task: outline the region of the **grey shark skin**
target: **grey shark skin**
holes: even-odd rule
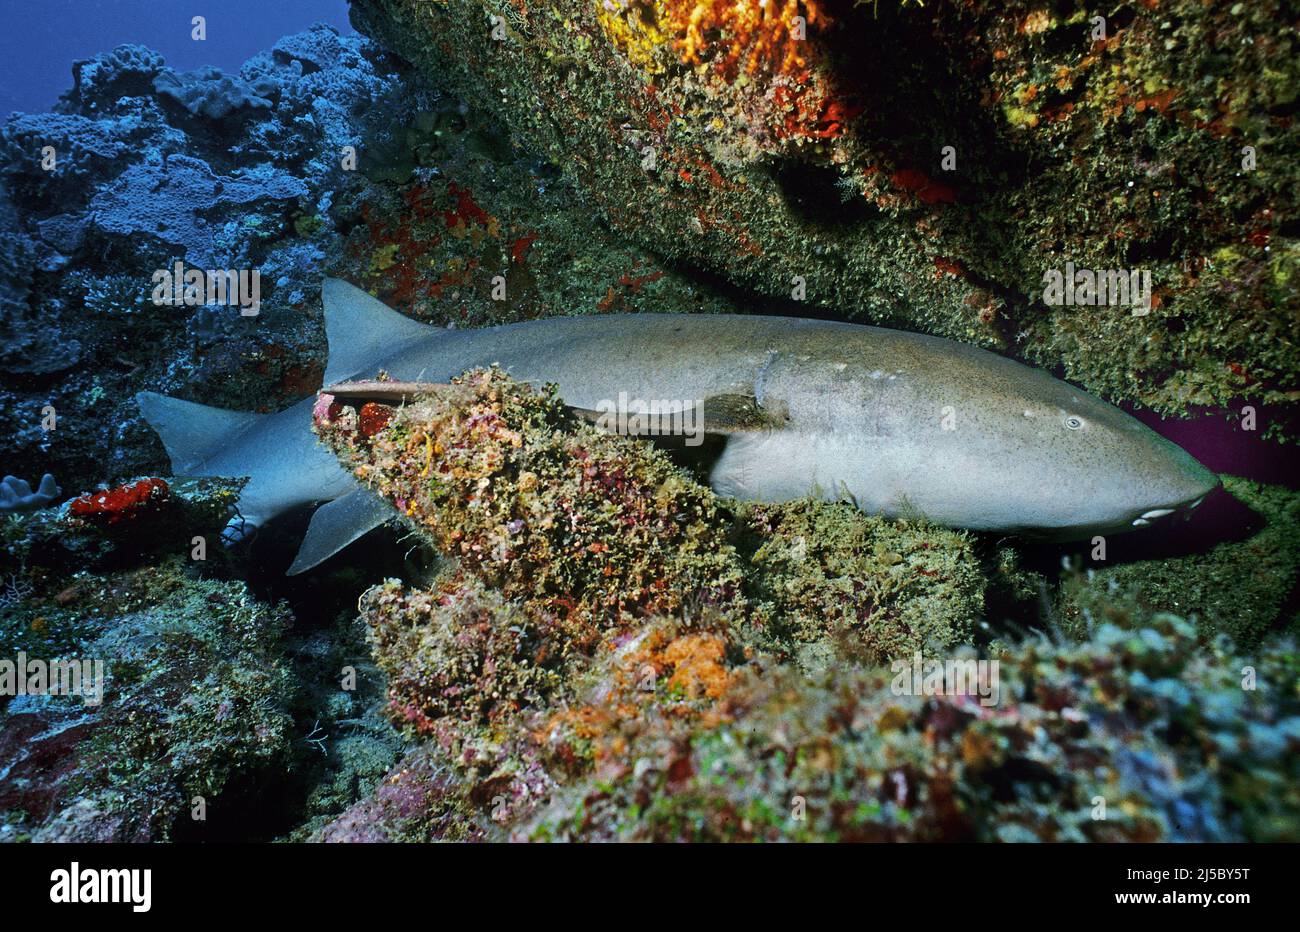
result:
[[[867,513],[921,517],[952,527],[1069,539],[1126,531],[1197,504],[1219,481],[1188,454],[1127,414],[1052,376],[983,350],[940,338],[854,324],[767,316],[645,314],[556,318],[468,331],[447,330],[414,322],[344,281],[329,278],[322,287],[330,355],[324,384],[388,372],[396,380],[444,382],[468,369],[498,363],[517,380],[556,383],[566,404],[591,411],[625,393],[627,399],[702,401],[706,424],[718,400],[751,397],[763,414],[762,428],[730,432],[708,480],[719,494],[745,499],[779,502],[808,496],[850,500]],[[244,519],[256,526],[295,506],[322,501],[290,573],[315,565],[395,514],[344,470],[311,434],[311,397],[275,415],[229,412],[146,392],[137,396],[143,414],[162,437],[177,476],[250,476],[238,503]]]

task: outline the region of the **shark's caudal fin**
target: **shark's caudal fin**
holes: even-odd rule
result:
[[[314,567],[353,542],[369,531],[395,516],[393,509],[373,492],[364,488],[359,488],[318,508],[312,518],[302,544],[286,575],[295,575]]]
[[[327,385],[358,374],[375,376],[375,361],[391,355],[408,342],[427,338],[439,329],[407,318],[361,290],[341,280],[325,279],[322,290],[329,355],[325,381]],[[217,452],[230,450],[263,415],[224,410],[143,391],[135,396],[142,414],[160,436],[171,460],[175,476],[213,476],[207,464]],[[357,488],[317,509],[289,574],[297,574],[315,566],[395,515],[376,494]],[[252,475],[240,498],[241,507],[278,502],[284,477],[271,469]],[[229,539],[236,539],[262,519],[284,510],[260,508],[246,514],[246,520],[230,532]],[[304,442],[311,442],[310,421],[305,416],[301,428]],[[324,481],[330,479],[328,469],[320,473]],[[320,471],[319,463],[309,467]]]
[[[356,375],[374,376],[374,361],[391,355],[395,348],[408,341],[427,337],[438,332],[439,328],[417,322],[389,308],[376,298],[341,279],[326,278],[321,289],[329,354],[324,383],[328,385]]]
[[[147,391],[135,395],[141,413],[160,437],[172,462],[173,474],[179,476],[204,476],[204,464],[218,451],[237,443],[239,437],[264,415],[216,408]]]

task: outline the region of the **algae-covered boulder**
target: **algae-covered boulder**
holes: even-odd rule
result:
[[[503,718],[526,705],[539,705],[560,689],[570,652],[559,625],[503,598],[466,573],[449,573],[430,589],[407,591],[394,579],[366,592],[359,606],[369,625],[371,641],[378,664],[388,678],[389,716],[417,734],[433,732],[437,720],[444,717],[476,723]]]
[[[286,708],[294,686],[278,647],[289,619],[284,607],[259,604],[240,583],[185,581],[153,572],[136,582],[142,607],[116,623],[88,649],[112,659],[103,722],[84,751],[83,766],[89,789],[100,789],[108,807],[126,809],[137,820],[143,807],[153,836],[169,837],[173,821],[190,814],[199,796],[204,800],[204,811],[230,817],[219,809],[221,793],[238,778],[247,779],[287,762],[292,723]]]
[[[920,648],[946,649],[969,640],[983,614],[984,572],[974,552],[970,535],[918,521],[892,521],[864,514],[850,504],[808,500],[779,504],[746,504],[740,508],[743,547],[753,596],[767,622],[769,646],[781,646],[802,658],[806,667],[834,656],[872,663],[907,655]]]
[[[252,785],[271,776],[288,761],[292,721],[286,709],[294,686],[280,649],[288,616],[283,607],[258,603],[243,584],[195,579],[175,559],[105,577],[81,572],[60,592],[39,583],[0,607],[0,641],[6,661],[69,661],[85,670],[77,695],[51,691],[18,695],[7,687],[0,715],[0,769],[7,775],[0,793],[0,821],[12,837],[81,841],[165,840],[177,836],[202,837],[208,817],[218,826],[242,820]]]
[[[690,601],[722,604],[738,598],[741,579],[738,558],[729,543],[715,496],[650,446],[578,423],[551,389],[539,393],[494,369],[475,371],[399,410],[370,402],[355,411],[322,394],[317,406],[317,431],[355,476],[392,502],[426,540],[509,598],[526,600],[572,627],[573,638],[590,640],[598,630],[628,616],[677,612]]]
[[[1168,412],[1246,395],[1263,402],[1295,401],[1300,363],[1293,338],[1298,248],[1292,218],[1296,186],[1295,39],[1285,3],[1123,5],[1103,12],[1079,3],[854,4],[804,0],[771,5],[554,1],[502,7],[483,0],[357,0],[352,9],[357,24],[480,107],[501,111],[513,134],[570,174],[606,221],[645,247],[716,274],[790,307],[798,301],[1013,352],[1065,374],[1113,400],[1132,399]],[[1046,297],[1044,274],[1069,262],[1077,269],[1149,271],[1152,297],[1137,307]]]

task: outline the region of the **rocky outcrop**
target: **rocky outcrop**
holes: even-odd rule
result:
[[[400,0],[357,0],[355,22],[475,104],[497,108],[514,133],[564,169],[611,225],[645,247],[757,291],[766,305],[795,312],[812,307],[997,348],[1063,373],[1112,401],[1133,400],[1169,413],[1246,396],[1254,402],[1295,402],[1300,361],[1293,338],[1300,249],[1289,213],[1296,183],[1295,82],[1282,64],[1295,57],[1285,4],[1123,4],[1100,19],[1088,5],[1015,3],[855,4],[802,0],[768,7],[661,0],[648,4],[553,0],[516,7],[475,0],[419,5]],[[1152,308],[1045,302],[1044,272],[1076,268],[1150,271]]]

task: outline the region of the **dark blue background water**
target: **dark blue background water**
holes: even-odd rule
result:
[[[233,72],[257,51],[269,50],[280,37],[300,31],[317,21],[329,23],[345,33],[351,32],[347,16],[347,0],[1,0],[0,5],[0,117],[16,110],[45,112],[72,83],[72,63],[126,43],[143,44],[161,53],[171,67],[183,71],[210,64]],[[207,39],[203,42],[191,40],[191,19],[200,14],[207,20]]]

